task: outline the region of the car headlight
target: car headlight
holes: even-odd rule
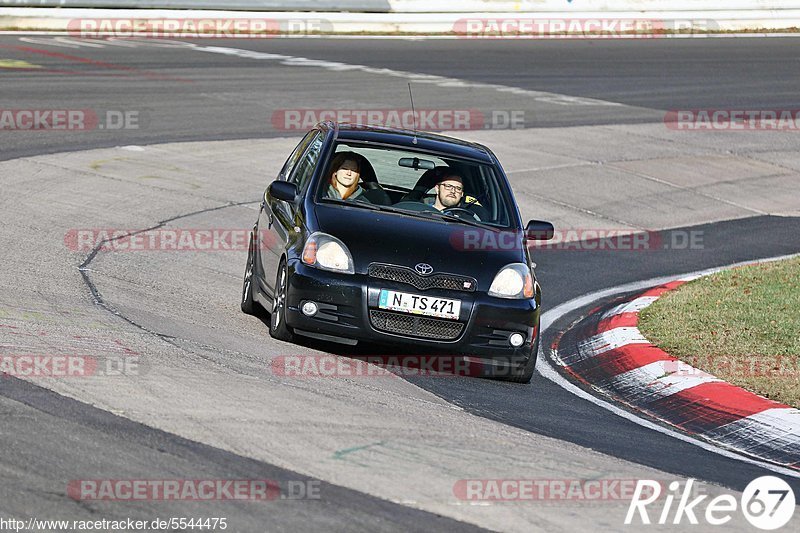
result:
[[[304,247],[302,255],[302,262],[310,266],[330,271],[354,274],[354,266],[351,254],[344,243],[338,239],[330,235],[319,232],[315,232],[308,239]]]
[[[521,299],[532,298],[534,295],[534,289],[533,278],[529,268],[526,264],[520,263],[512,263],[504,267],[498,272],[493,281],[489,290],[488,294],[495,297],[511,299]]]

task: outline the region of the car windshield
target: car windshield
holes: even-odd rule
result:
[[[430,217],[473,225],[481,225],[507,228],[514,225],[514,211],[508,191],[502,186],[492,165],[438,155],[410,151],[400,148],[340,142],[326,166],[317,200],[328,203],[345,203],[353,206]]]

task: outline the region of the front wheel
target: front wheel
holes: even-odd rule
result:
[[[273,300],[273,305],[270,320],[270,335],[276,339],[288,342],[294,342],[294,332],[286,325],[286,316],[288,277],[288,268],[285,260],[282,260],[279,267],[276,277]]]

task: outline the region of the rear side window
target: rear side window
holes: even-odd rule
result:
[[[302,154],[303,154],[312,139],[318,132],[312,131],[307,134],[296,147],[285,163],[280,173],[280,178],[285,180],[289,176],[290,176]]]
[[[308,147],[300,158],[299,161],[287,179],[287,180],[297,185],[298,190],[303,190],[313,175],[322,150],[323,142],[323,133],[317,132],[310,142]]]

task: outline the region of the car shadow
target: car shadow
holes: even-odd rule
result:
[[[455,355],[446,351],[400,343],[391,346],[362,341],[355,345],[348,345],[296,335],[294,342],[296,346],[339,357],[345,357],[353,360],[353,364],[359,362],[371,364],[420,386],[429,379],[448,378],[480,378],[498,383],[504,383],[497,377],[503,377],[507,370],[503,367],[485,364],[474,358],[465,358],[462,354]],[[261,309],[256,316],[269,329],[271,314]],[[366,365],[361,365],[361,371],[365,373],[371,372]]]

